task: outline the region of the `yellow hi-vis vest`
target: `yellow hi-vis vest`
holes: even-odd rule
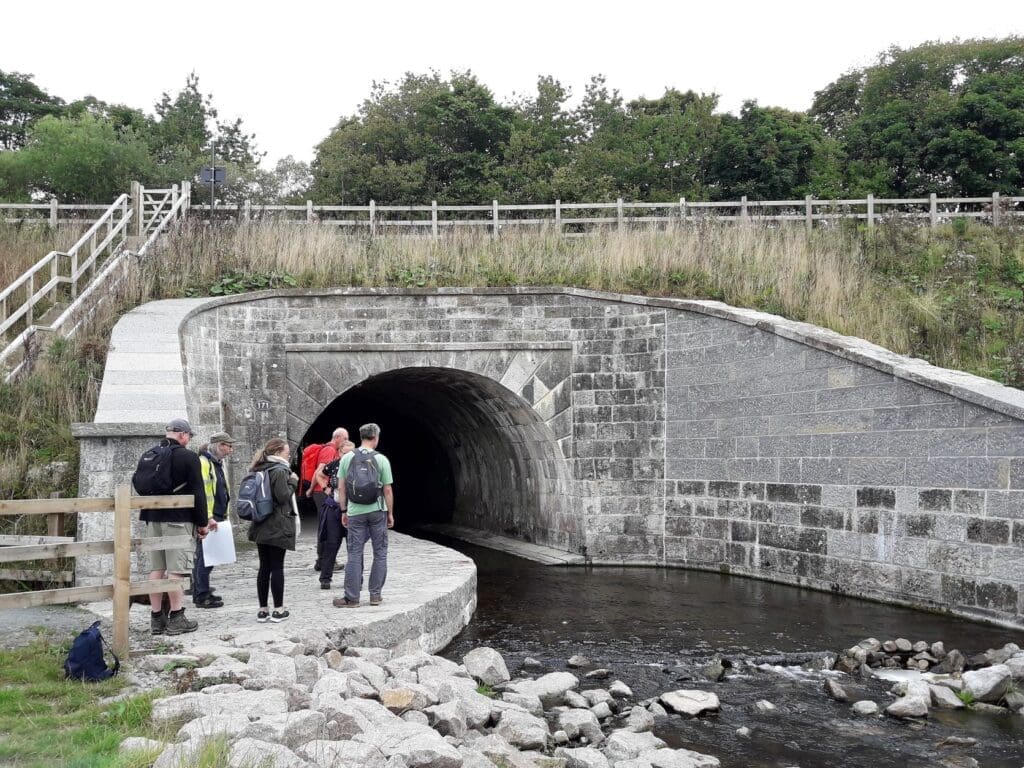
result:
[[[209,519],[214,519],[214,502],[217,479],[215,468],[212,461],[205,455],[200,455],[201,468],[201,472],[204,484]]]

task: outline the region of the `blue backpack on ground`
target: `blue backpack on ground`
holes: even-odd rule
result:
[[[114,668],[108,668],[104,656],[104,648],[106,644],[99,629],[100,621],[96,621],[88,628],[80,633],[75,639],[64,665],[66,679],[73,679],[88,682],[98,682],[112,677],[118,673],[120,665],[118,657],[110,651],[114,661]]]
[[[271,488],[269,470],[250,471],[244,476],[240,484],[236,500],[236,511],[239,518],[257,523],[261,522],[272,514],[274,506]]]

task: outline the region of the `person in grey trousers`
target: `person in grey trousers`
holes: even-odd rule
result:
[[[337,501],[342,510],[342,523],[347,529],[347,560],[345,568],[344,596],[333,599],[333,606],[341,608],[359,607],[363,575],[363,555],[366,542],[371,541],[373,557],[369,578],[369,605],[378,605],[383,601],[382,592],[387,576],[387,531],[395,525],[392,469],[387,457],[376,451],[381,431],[377,424],[369,423],[359,428],[361,447],[342,456],[338,474]],[[376,497],[368,503],[358,503],[352,499],[358,488],[361,494],[365,485],[356,477],[369,471],[371,477],[376,470]]]

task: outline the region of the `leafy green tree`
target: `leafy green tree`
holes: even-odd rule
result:
[[[63,114],[64,103],[61,99],[51,96],[31,81],[32,75],[0,70],[0,150],[11,150],[20,148],[26,143],[28,130],[34,122],[46,116],[54,116]]]

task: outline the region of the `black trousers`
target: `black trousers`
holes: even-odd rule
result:
[[[260,607],[267,606],[268,591],[272,592],[274,608],[279,608],[283,605],[284,583],[284,573],[283,568],[286,551],[284,548],[266,544],[257,544],[259,563],[259,568],[257,576],[257,593]]]
[[[318,517],[317,542],[317,560],[321,581],[330,583],[332,579],[334,564],[346,532],[341,524],[340,513],[336,505],[331,503],[325,504],[327,497],[324,493],[314,492],[313,497],[316,504]]]

